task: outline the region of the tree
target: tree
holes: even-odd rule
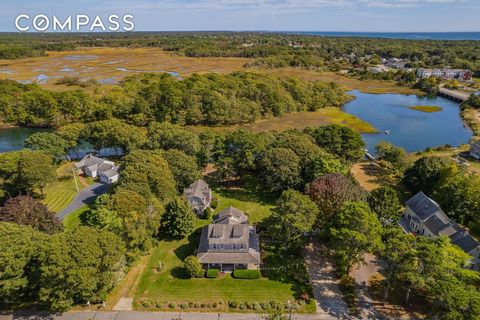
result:
[[[368,203],[372,211],[377,214],[378,218],[383,226],[393,224],[399,221],[400,217],[400,205],[396,191],[392,188],[388,186],[384,186],[371,191],[367,198]]]
[[[318,208],[315,203],[310,200],[308,196],[304,195],[297,191],[293,190],[286,190],[281,195],[277,203],[277,207],[275,213],[275,217],[279,220],[280,230],[275,233],[286,240],[288,246],[297,247],[301,246],[303,242],[303,238],[304,234],[311,231],[318,216]]]
[[[167,236],[174,238],[183,238],[189,235],[194,229],[194,223],[196,217],[194,213],[190,208],[186,201],[181,198],[177,197],[167,204],[165,213],[163,215],[161,221],[161,232]]]
[[[54,132],[66,141],[68,148],[68,150],[76,152],[78,158],[79,147],[86,132],[86,125],[82,123],[75,123],[66,125],[59,128]]]
[[[361,201],[365,200],[366,196],[365,190],[348,178],[338,172],[333,174],[327,174],[313,181],[308,187],[307,193],[313,201],[317,204],[320,210],[319,219],[319,225],[322,227],[329,227],[335,219],[335,217],[347,201]]]
[[[414,165],[405,171],[404,182],[414,193],[421,191],[430,196],[434,190],[443,182],[448,178],[454,175],[458,169],[454,162],[445,158],[435,157],[422,157],[415,161]]]
[[[333,173],[344,173],[348,170],[342,163],[340,159],[333,155],[323,150],[321,150],[307,165],[304,171],[304,179],[307,184],[318,178],[326,174]]]
[[[122,188],[131,190],[148,198],[150,195],[154,195],[162,201],[167,201],[173,197],[176,193],[176,187],[174,178],[166,160],[164,158],[161,151],[141,150],[134,150],[123,158],[122,168],[119,183]]]
[[[22,151],[22,155],[19,160],[17,182],[21,187],[29,192],[33,191],[33,189],[38,187],[40,189],[42,197],[44,196],[43,189],[47,184],[55,181],[57,176],[54,168],[52,164],[52,159],[47,155],[40,151]]]
[[[48,155],[52,158],[57,162],[61,161],[67,154],[68,145],[67,141],[62,138],[55,133],[47,132],[39,132],[33,134],[25,140],[25,146],[31,150],[43,151],[44,153]]]
[[[389,296],[391,289],[394,285],[402,285],[406,278],[404,276],[411,273],[416,268],[416,260],[415,239],[410,235],[405,233],[403,230],[396,226],[392,226],[385,229],[384,236],[384,247],[380,252],[379,257],[383,263],[382,273],[384,277],[384,293],[383,302],[385,303]]]
[[[332,245],[335,251],[337,265],[341,273],[348,275],[352,266],[364,261],[363,257],[365,253],[376,251],[381,248],[381,241],[382,227],[375,214],[370,209],[367,204],[360,202],[347,202],[339,213],[338,217],[330,231]]]
[[[201,178],[201,174],[199,169],[195,158],[186,154],[182,151],[174,149],[171,149],[164,152],[163,156],[167,162],[175,180],[176,181],[177,189],[182,192],[186,188],[194,181]]]
[[[205,272],[202,266],[199,262],[196,256],[190,256],[186,257],[183,263],[183,267],[191,278],[196,277],[194,278],[199,278],[203,276],[204,272]]]
[[[404,170],[407,165],[407,159],[405,150],[392,144],[388,142],[383,141],[378,143],[375,147],[378,157],[383,168],[384,172],[387,176],[387,181],[394,183],[401,179],[401,176]]]
[[[41,302],[47,304],[52,311],[65,311],[75,303],[86,302],[100,302],[105,300],[109,291],[116,285],[123,273],[125,263],[124,259],[125,249],[121,239],[109,232],[81,226],[70,232],[59,233],[52,236],[43,247],[39,255],[39,268],[38,272],[39,282],[39,288],[38,297]]]
[[[36,294],[31,290],[34,285],[31,281],[34,277],[29,272],[30,267],[39,250],[42,242],[46,240],[46,236],[30,227],[26,226],[3,222],[0,222],[0,295],[3,301],[10,302],[20,302],[25,301]]]
[[[153,149],[161,149],[165,150],[174,149],[180,150],[191,156],[196,156],[200,150],[200,141],[198,136],[194,133],[182,127],[165,122],[161,123],[153,122],[148,128],[148,136],[150,147]]]
[[[300,159],[294,152],[289,149],[283,148],[274,148],[268,150],[264,153],[260,163],[261,176],[262,176],[265,187],[271,191],[279,191],[291,188],[298,188],[301,182]]]
[[[447,213],[449,217],[462,224],[478,221],[479,217],[478,214],[480,211],[480,177],[475,174],[457,174],[441,185],[433,194],[434,198],[437,199],[443,210]]]
[[[308,133],[315,138],[317,144],[329,152],[349,161],[355,161],[359,160],[363,157],[364,153],[365,144],[361,138],[361,136],[348,127],[340,125],[328,125],[326,126],[322,126],[315,129],[308,128],[304,131]]]
[[[19,196],[9,199],[5,204],[5,206],[0,208],[0,221],[18,223],[16,224],[28,225],[37,230],[50,234],[62,231],[63,229],[63,224],[56,216],[54,212],[49,211],[47,207],[38,201],[29,196]]]

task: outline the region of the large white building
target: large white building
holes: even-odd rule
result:
[[[422,68],[417,70],[416,74],[418,78],[423,78],[436,77],[450,80],[451,79],[457,79],[463,81],[471,81],[473,74],[470,70],[460,69],[447,69],[449,68],[441,69],[424,69]]]
[[[105,183],[112,183],[117,182],[119,177],[118,168],[114,162],[88,154],[78,162],[74,164],[80,174],[94,178],[99,178],[99,180]]]

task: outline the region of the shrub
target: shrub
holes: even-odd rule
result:
[[[180,306],[181,309],[187,309],[189,307],[187,303],[182,303]]]
[[[201,306],[197,303],[195,303],[194,306],[194,308],[198,308]]]
[[[210,219],[213,215],[213,210],[210,208],[206,208],[204,212],[203,217],[205,219]]]
[[[218,269],[209,269],[206,273],[206,277],[209,278],[217,278],[219,271]]]
[[[259,279],[261,276],[261,274],[259,270],[252,270],[236,269],[238,270],[234,270],[233,275],[234,278],[243,279]]]
[[[228,302],[229,307],[233,308],[237,308],[238,306],[238,302],[234,300],[232,300]]]
[[[190,308],[194,306],[194,303],[193,302],[189,302],[188,305]]]
[[[215,302],[212,304],[213,308],[217,308],[218,304]]]
[[[246,305],[248,309],[252,309],[253,307],[253,303],[249,302],[245,302],[245,306]]]
[[[156,308],[161,309],[163,306],[161,302],[156,302]]]
[[[205,308],[206,306],[206,304],[205,303],[201,303],[201,308]]]
[[[151,306],[152,304],[150,300],[146,299],[142,301],[142,306],[146,308],[152,307]]]
[[[263,310],[262,309],[262,305],[261,307],[260,303],[256,302],[255,304],[254,302],[253,309],[257,311]]]
[[[262,309],[265,310],[266,310],[270,309],[270,305],[266,303],[262,302],[260,304]]]
[[[195,256],[188,256],[184,261],[183,266],[186,270],[187,274],[191,277],[196,277],[198,278],[203,276],[204,272],[204,271],[201,265],[198,260]]]
[[[213,198],[210,205],[212,209],[216,209],[218,205],[218,201],[215,197],[214,200]]]
[[[239,306],[240,310],[246,310],[247,307],[246,307],[245,303],[241,303]]]
[[[174,303],[170,303],[169,302],[168,307],[173,309],[176,308],[176,304]]]

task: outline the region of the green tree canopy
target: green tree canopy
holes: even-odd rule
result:
[[[371,191],[367,198],[368,203],[372,211],[377,214],[378,219],[380,220],[383,226],[393,224],[398,222],[400,218],[400,203],[398,198],[397,193],[394,189],[388,186],[384,186]]]
[[[175,180],[178,191],[183,192],[183,190],[196,180],[201,178],[201,174],[195,157],[187,155],[182,151],[174,149],[171,149],[164,152],[163,156],[167,162]]]
[[[194,224],[196,216],[184,199],[177,197],[167,204],[165,212],[162,216],[161,221],[161,228],[160,233],[168,237],[177,238],[183,238],[189,235],[194,229]]]
[[[275,211],[275,219],[278,220],[280,230],[274,232],[276,235],[286,240],[288,246],[291,246],[297,248],[303,244],[303,235],[311,231],[318,217],[318,208],[315,203],[311,201],[309,197],[294,190],[286,190],[281,195],[277,203],[277,207]]]
[[[36,150],[41,151],[48,155],[52,158],[57,162],[63,159],[67,155],[67,151],[69,146],[66,140],[65,140],[58,135],[54,133],[48,132],[38,132],[33,134],[25,140],[25,147],[26,147],[32,150]]]
[[[408,168],[405,172],[404,181],[407,186],[415,193],[421,191],[430,196],[434,190],[438,187],[448,178],[458,171],[454,162],[446,158],[434,157],[422,157],[415,161],[412,167]]]
[[[300,159],[292,150],[284,148],[274,148],[266,151],[260,161],[260,170],[263,183],[268,190],[277,191],[285,190],[291,188],[299,188],[301,181],[301,174]]]

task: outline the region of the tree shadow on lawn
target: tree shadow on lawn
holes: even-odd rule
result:
[[[188,256],[194,255],[198,246],[200,238],[202,228],[197,228],[194,232],[189,235],[187,239],[188,242],[181,245],[174,250],[175,255],[183,262]],[[181,267],[181,265],[173,268],[170,272],[172,276],[178,279],[187,279],[191,278],[187,275],[185,268]]]

